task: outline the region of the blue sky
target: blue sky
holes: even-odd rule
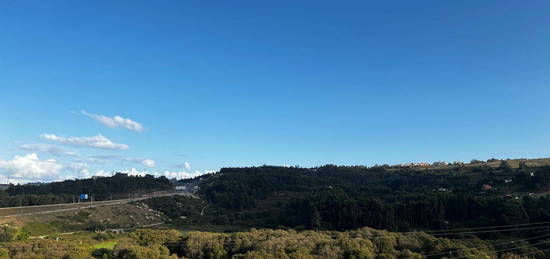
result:
[[[214,3],[202,1],[1,1],[0,7],[0,182],[9,177],[15,181],[51,180],[102,174],[115,170],[144,171],[186,177],[229,166],[250,166],[263,164],[313,166],[330,163],[345,165],[445,161],[497,158],[550,157],[550,85],[550,1],[472,1],[225,1]],[[143,128],[130,130],[132,121]],[[113,121],[116,115],[131,121]]]

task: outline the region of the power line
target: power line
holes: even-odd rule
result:
[[[550,239],[549,241],[545,241],[539,242],[535,244],[532,244],[515,247],[506,249],[492,251],[492,252],[497,253],[509,251],[512,251],[517,249],[526,247],[535,246],[537,245],[550,243]],[[458,257],[451,257],[447,259],[455,259],[466,258],[470,256],[460,256]]]
[[[444,236],[462,234],[470,234],[489,233],[500,232],[519,231],[537,229],[550,228],[550,226],[542,226],[540,227],[529,227],[523,228],[505,229],[491,230],[481,231],[461,232],[452,233],[440,234],[434,234],[431,236]]]
[[[550,221],[543,221],[545,222],[526,223],[509,225],[505,225],[489,226],[484,227],[468,228],[453,229],[439,230],[425,231],[426,233],[443,232],[459,231],[468,230],[491,229],[489,228],[500,228],[518,226],[532,225],[545,224],[550,223]]]
[[[517,254],[516,255],[520,256],[532,254],[543,252],[550,251],[550,247],[549,249],[545,249],[532,252]]]
[[[395,233],[398,235],[394,236],[389,235],[369,236],[363,236],[361,237],[369,239],[380,238],[400,238],[399,233]],[[525,239],[518,239],[520,240],[501,242],[504,243],[510,243],[523,241],[527,240],[531,240],[547,236],[550,236],[550,234],[546,234],[544,235],[538,236]],[[536,229],[545,228],[550,228],[550,226],[546,226],[542,227],[538,227],[522,228],[506,230],[507,231],[520,231]],[[180,243],[164,243],[167,245],[172,245],[172,244],[176,245],[180,245]],[[477,249],[475,248],[467,248],[458,250],[466,250],[471,249],[469,250]],[[224,243],[227,243],[238,242],[233,240],[229,242],[228,241],[224,241]],[[485,233],[489,231],[477,231],[479,232],[474,232],[477,233],[481,232]],[[504,230],[499,230],[495,231],[490,231],[493,232],[497,232],[502,231]],[[438,255],[436,254],[432,254],[431,255],[427,255],[425,256]],[[463,232],[466,233],[475,233],[473,232]]]
[[[423,234],[430,235],[436,237],[442,237],[456,235],[472,234],[491,233],[501,232],[520,231],[538,229],[543,229],[547,228],[550,229],[550,224],[549,226],[531,227],[518,228],[510,229],[504,229],[492,230],[480,231],[460,232],[450,233],[436,234],[432,234],[421,232],[409,232],[405,233],[393,232],[394,235],[391,234],[391,232],[387,234],[371,235],[365,235],[361,237],[372,239],[381,238],[395,238],[400,237],[397,235],[401,235],[406,237],[410,237],[419,236]]]
[[[488,245],[495,246],[500,246],[500,245],[513,243],[525,241],[532,240],[548,236],[550,236],[550,234],[544,234],[546,235],[537,236],[524,239],[513,240],[500,242],[492,244],[490,244]],[[432,256],[448,254],[460,251],[472,250],[477,249],[485,248],[487,246],[480,246],[476,247],[470,247],[466,248],[458,249],[451,251],[436,253],[424,255],[424,256],[428,257]]]
[[[522,226],[533,226],[546,224],[550,224],[550,221],[545,221],[543,222],[525,223],[517,224],[501,225],[481,227],[471,228],[461,228],[457,229],[437,230],[418,231],[400,232],[389,232],[392,233],[404,235],[418,235],[424,233],[429,234],[433,236],[440,236],[460,234],[480,233],[501,232],[518,230],[527,229],[535,229],[533,228],[519,228],[496,230],[502,228],[508,228]],[[386,234],[382,234],[380,235],[367,235],[367,237],[390,236]],[[468,231],[471,230],[484,230],[486,229],[495,229],[490,231]],[[545,226],[543,227],[538,227],[541,228],[550,227],[550,226]],[[454,232],[458,230],[460,232]],[[385,231],[383,230],[377,230],[380,231]],[[449,233],[442,233],[447,232]]]

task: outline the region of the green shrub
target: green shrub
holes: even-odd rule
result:
[[[12,241],[15,235],[15,229],[7,226],[0,226],[0,242],[7,242]]]
[[[110,240],[108,239],[113,239],[114,237],[114,235],[110,233],[103,232],[96,234],[93,238],[96,240],[101,241]]]
[[[22,228],[22,232],[26,232],[27,233],[31,236],[40,236],[52,234],[58,232],[57,228],[54,226],[50,224],[41,222],[30,222],[32,223],[28,223]]]

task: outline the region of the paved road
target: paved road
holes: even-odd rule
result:
[[[152,195],[145,197],[125,199],[95,202],[77,203],[54,204],[48,205],[25,206],[19,207],[10,207],[0,208],[0,214],[7,214],[5,215],[0,215],[0,218],[6,218],[22,216],[27,216],[50,213],[61,212],[83,209],[98,207],[103,206],[110,206],[133,202],[148,199],[154,197],[159,197],[176,195],[178,193],[168,193],[170,194]]]

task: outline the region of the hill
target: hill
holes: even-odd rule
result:
[[[42,241],[27,238],[36,236],[63,241],[64,252],[108,258],[141,258],[145,253],[155,258],[185,257],[190,258],[307,258],[503,258],[546,258],[550,243],[550,197],[546,195],[550,190],[550,166],[545,165],[543,160],[522,160],[478,161],[468,164],[377,166],[373,167],[329,165],[311,168],[265,166],[238,168],[223,168],[217,173],[177,182],[184,185],[201,187],[196,194],[161,196],[148,199],[128,200],[122,203],[107,200],[103,206],[82,209],[81,204],[67,205],[74,209],[56,211],[38,216],[22,212],[27,209],[39,212],[44,207],[0,209],[0,219],[5,224],[4,231],[11,234],[9,241],[0,245],[0,254],[27,256],[28,252],[16,250],[18,246],[42,247]],[[180,231],[136,229],[150,226],[176,229]],[[54,193],[43,191],[34,195],[63,195],[63,192]],[[1,218],[7,212],[20,213],[17,217]],[[111,234],[108,229],[124,229],[129,232]],[[145,186],[133,190],[156,190]],[[35,254],[48,254],[37,247]],[[94,190],[96,181],[85,187]],[[47,211],[62,205],[49,205]],[[117,176],[130,181],[141,180]]]
[[[85,179],[66,180],[61,182],[15,185],[10,185],[6,191],[0,191],[0,207],[26,206],[78,202],[80,194],[87,194],[89,198],[85,201],[93,200],[98,201],[120,199],[135,197],[151,192],[172,190],[174,185],[165,177],[156,178],[152,175],[138,176],[130,176],[126,174],[118,173],[110,177],[97,177]]]
[[[212,205],[211,211],[223,216],[226,223],[258,227],[287,227],[305,229],[348,230],[366,226],[397,231],[470,227],[550,221],[550,200],[546,195],[550,187],[550,166],[533,166],[521,161],[514,167],[510,161],[500,161],[498,167],[485,164],[471,165],[454,165],[443,167],[351,167],[330,165],[314,168],[279,167],[269,166],[242,168],[225,168],[213,176],[201,182],[200,195]]]

